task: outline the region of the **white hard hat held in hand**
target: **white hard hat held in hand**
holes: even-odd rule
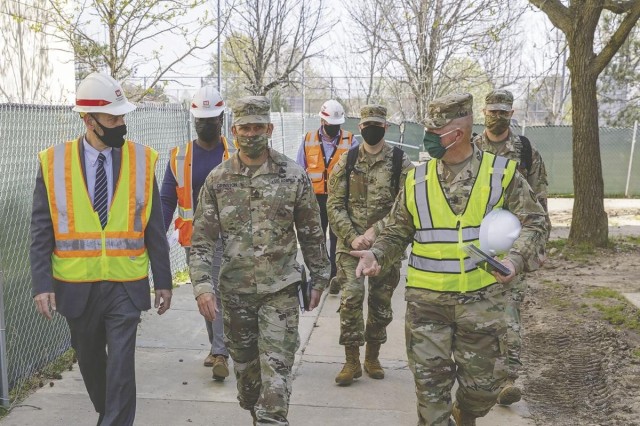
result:
[[[191,112],[195,118],[201,118],[216,117],[224,112],[226,105],[220,93],[212,86],[204,86],[197,91],[193,97],[190,109]]]
[[[325,120],[328,124],[333,125],[343,124],[345,121],[345,114],[344,109],[340,103],[335,100],[329,100],[324,102],[322,106],[318,115],[321,119]]]
[[[76,91],[76,101],[73,111],[81,113],[105,113],[117,116],[126,114],[136,109],[136,106],[128,101],[119,82],[107,74],[97,72],[93,72],[83,79]]]
[[[521,224],[518,218],[514,214],[507,210],[498,208],[493,210],[485,216],[481,223],[479,241],[480,239],[480,249],[486,253],[494,256],[508,252],[520,234],[521,228]]]

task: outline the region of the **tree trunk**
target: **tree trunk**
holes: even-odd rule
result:
[[[580,35],[574,34],[573,44],[570,48],[571,57],[567,63],[571,73],[573,115],[572,119],[573,129],[573,182],[575,195],[569,240],[570,244],[587,244],[592,246],[603,247],[608,244],[608,219],[604,207],[604,189],[599,141],[598,108],[596,93],[597,74],[591,71],[590,64],[593,55],[590,44],[586,46]]]

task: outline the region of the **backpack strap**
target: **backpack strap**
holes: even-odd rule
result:
[[[404,151],[395,145],[393,148],[392,167],[392,178],[391,183],[396,195],[398,194],[399,190],[400,181],[400,177],[402,170]]]
[[[353,170],[358,157],[359,147],[357,146],[349,149],[347,154],[346,173],[346,184],[345,203],[345,207],[348,203],[350,191],[350,177]]]
[[[531,170],[532,164],[532,148],[530,140],[524,136],[519,136],[522,146],[520,162],[521,166],[525,167],[527,171],[527,174],[529,174]]]

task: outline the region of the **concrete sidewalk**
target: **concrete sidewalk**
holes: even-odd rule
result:
[[[335,386],[334,379],[343,362],[343,349],[338,343],[339,316],[336,312],[339,302],[338,296],[325,296],[321,308],[301,316],[300,327],[301,346],[297,355],[289,419],[292,425],[376,426],[415,425],[417,420],[413,379],[407,365],[404,342],[404,290],[401,284],[393,297],[395,317],[388,329],[389,341],[381,349],[381,361],[386,370],[386,379],[374,381],[365,375],[348,388]],[[172,307],[165,315],[159,316],[154,312],[144,313],[139,328],[136,353],[138,396],[136,425],[251,425],[251,417],[237,404],[235,379],[231,377],[222,383],[212,381],[210,369],[201,366],[208,350],[207,337],[203,319],[199,314],[189,284],[175,290]],[[78,368],[75,364],[73,370],[63,373],[62,379],[52,381],[53,386],[46,385],[16,407],[0,423],[4,426],[41,426],[95,425],[97,418],[86,392]],[[533,422],[528,419],[525,403],[521,402],[510,408],[495,407],[488,416],[478,421],[479,426],[532,426]]]

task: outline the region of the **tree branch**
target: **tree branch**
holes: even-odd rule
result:
[[[628,14],[624,18],[620,25],[600,53],[596,56],[591,65],[592,71],[599,75],[609,63],[613,57],[625,41],[632,30],[640,18],[640,0],[636,0],[627,2],[625,3],[634,3],[630,6]]]
[[[562,4],[560,0],[529,0],[530,3],[537,7],[546,14],[554,26],[558,28],[566,34],[568,34],[571,30],[572,20],[568,8]]]

